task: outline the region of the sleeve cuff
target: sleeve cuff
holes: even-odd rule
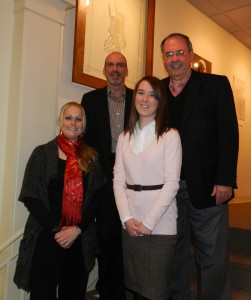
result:
[[[125,217],[121,219],[122,224],[125,225],[123,224],[134,217],[131,216],[125,216]]]
[[[153,228],[152,228],[143,222],[142,222],[146,228],[147,227],[149,230],[153,231]]]

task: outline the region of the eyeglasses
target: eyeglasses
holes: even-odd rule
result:
[[[176,52],[168,51],[164,54],[169,58],[174,57],[175,54],[177,57],[182,57],[187,53],[183,50],[177,50]]]
[[[111,62],[107,62],[105,63],[106,67],[111,68],[113,68],[115,66],[118,68],[122,68],[126,67],[126,63],[121,62],[115,63]]]

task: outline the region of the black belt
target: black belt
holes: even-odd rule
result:
[[[163,186],[163,184],[155,185],[149,185],[145,186],[139,185],[132,185],[126,184],[128,189],[134,190],[135,191],[139,191],[139,192],[143,190],[157,190],[162,188]]]

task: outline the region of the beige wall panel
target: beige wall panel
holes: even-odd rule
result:
[[[5,291],[6,275],[6,267],[2,268],[0,270],[0,300],[4,300]]]

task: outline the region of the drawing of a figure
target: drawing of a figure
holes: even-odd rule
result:
[[[116,2],[115,3],[115,15],[112,15],[111,11],[111,7],[110,4],[108,5],[109,15],[109,24],[108,33],[106,38],[104,42],[104,49],[106,52],[110,52],[115,51],[122,52],[123,49],[124,51],[126,47],[125,32],[125,16],[121,12],[117,11]]]

